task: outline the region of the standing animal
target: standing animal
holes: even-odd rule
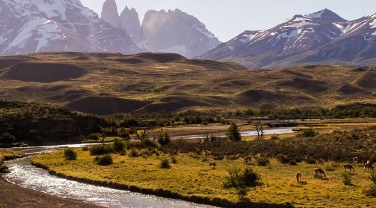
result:
[[[319,175],[323,175],[326,179],[326,175],[324,171],[320,168],[317,168],[313,171],[315,171],[315,175],[317,175],[318,176]]]
[[[369,160],[367,160],[367,161],[364,165],[364,170],[370,170],[374,171],[373,162]]]
[[[244,163],[246,163],[246,164],[250,162],[252,159],[250,156],[248,156],[244,158]]]
[[[216,166],[216,162],[212,162],[208,161],[209,166]]]
[[[354,174],[355,171],[352,165],[350,164],[345,164],[343,165],[345,172],[347,168],[348,169],[351,171],[349,172],[353,172]]]
[[[302,173],[298,172],[296,174],[296,179],[299,184],[301,181],[301,174]]]
[[[357,157],[353,157],[352,162],[353,165],[356,165],[357,163]]]

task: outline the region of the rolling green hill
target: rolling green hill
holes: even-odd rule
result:
[[[173,54],[159,54],[147,53],[131,55],[96,53],[49,53],[24,56],[0,57],[0,98],[6,100],[46,103],[54,103],[71,109],[89,113],[106,114],[120,112],[147,111],[145,112],[199,110],[197,111],[211,110],[228,111],[236,109],[255,108],[275,108],[305,106],[314,106],[333,107],[339,105],[353,103],[376,103],[376,68],[363,68],[339,66],[307,66],[268,70],[250,70],[236,64],[201,60],[189,60],[179,55]]]

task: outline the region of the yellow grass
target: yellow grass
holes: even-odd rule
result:
[[[291,203],[295,206],[312,207],[352,207],[357,206],[362,207],[373,206],[375,199],[367,197],[361,192],[371,184],[368,173],[358,166],[355,167],[355,173],[352,177],[353,186],[347,186],[343,184],[343,171],[342,164],[330,162],[315,165],[302,163],[296,166],[284,165],[272,159],[270,165],[266,167],[257,166],[253,164],[249,165],[243,164],[242,158],[234,161],[228,160],[216,161],[217,167],[209,166],[207,162],[192,158],[187,154],[180,153],[176,158],[179,163],[171,164],[171,155],[165,155],[133,158],[126,156],[112,155],[115,164],[108,166],[101,166],[94,164],[94,156],[90,156],[88,151],[76,150],[78,154],[77,161],[65,161],[62,151],[58,151],[36,157],[32,161],[46,166],[53,171],[78,178],[85,178],[98,181],[104,181],[137,186],[142,188],[159,189],[165,189],[186,196],[218,197],[234,202],[239,201],[234,189],[224,189],[222,185],[230,167],[242,169],[249,167],[261,176],[262,185],[249,191],[247,197],[253,202],[276,203],[276,204]],[[319,167],[325,170],[328,166],[335,171],[325,171],[329,180],[314,179],[314,169]],[[168,169],[159,169],[160,159],[168,158],[172,167]],[[295,181],[295,175],[298,171],[302,173],[302,178],[307,184],[300,184]]]

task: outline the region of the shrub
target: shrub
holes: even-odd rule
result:
[[[173,164],[177,164],[177,161],[176,157],[172,156],[171,159],[171,160]]]
[[[7,166],[3,165],[0,165],[0,173],[10,173],[10,172]]]
[[[76,160],[77,156],[77,154],[74,149],[70,148],[66,148],[64,151],[64,158],[67,160]]]
[[[93,133],[89,135],[85,138],[88,140],[92,140],[97,141],[101,139],[101,135],[98,133]]]
[[[141,143],[144,147],[146,147],[157,148],[158,146],[157,142],[150,139],[148,138],[146,138],[142,140]]]
[[[260,176],[257,174],[251,169],[247,168],[242,172],[240,172],[240,170],[233,168],[228,170],[229,175],[225,178],[223,185],[223,187],[227,189],[231,188],[235,188],[237,191],[239,197],[242,198],[247,194],[249,186],[250,187],[254,187],[260,184],[259,179],[260,181]]]
[[[87,146],[85,146],[83,147],[82,148],[83,151],[88,151],[89,149],[89,147]]]
[[[129,157],[139,157],[140,155],[140,154],[137,150],[133,148],[133,150],[132,148],[128,154]]]
[[[126,144],[125,146],[125,143],[117,139],[115,139],[113,143],[113,148],[115,152],[122,152],[125,148]]]
[[[308,164],[316,164],[316,160],[310,157],[308,157],[303,160]]]
[[[232,141],[238,142],[236,141],[241,141],[241,136],[239,132],[238,127],[235,123],[232,122],[230,125],[230,126],[227,130],[226,134],[228,138]]]
[[[96,157],[95,156],[94,162],[99,165],[106,166],[104,165],[109,165],[113,164],[113,160],[111,155],[107,154],[102,156]]]
[[[279,140],[280,138],[276,135],[272,135],[270,139],[273,140]]]
[[[376,197],[376,184],[372,184],[371,186],[363,191],[364,194],[369,197]]]
[[[212,158],[215,160],[223,160],[224,159],[224,155],[216,155]]]
[[[304,129],[301,134],[303,137],[313,137],[317,134],[316,133],[312,128],[307,128],[309,129]]]
[[[94,145],[89,148],[91,156],[92,155],[101,155],[108,154],[114,152],[114,150],[112,146],[110,145]]]
[[[163,146],[164,146],[170,143],[171,141],[171,139],[168,133],[166,132],[159,134],[158,139],[158,143]]]
[[[264,157],[260,157],[258,158],[257,159],[257,165],[260,166],[266,166],[270,163],[269,159],[268,159]]]
[[[351,174],[347,172],[343,172],[342,174],[343,178],[343,181],[344,185],[352,185],[352,181]]]
[[[169,161],[170,160],[164,159],[162,159],[159,167],[162,168],[171,168]]]
[[[15,142],[16,140],[14,136],[8,133],[3,133],[0,137],[0,143],[6,143],[6,144]]]
[[[370,175],[370,179],[375,186],[376,184],[376,174],[373,172],[371,172]]]

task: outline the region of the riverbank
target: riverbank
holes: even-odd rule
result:
[[[4,178],[0,177],[0,208],[10,208],[14,207],[21,208],[55,208],[61,207],[68,208],[98,208],[101,206],[98,206],[74,200],[61,198],[53,196],[40,192],[24,188],[11,183],[7,182]]]
[[[174,156],[177,161],[176,165],[170,162],[171,169],[163,169],[159,167],[160,160],[165,158],[171,161],[171,156],[167,154],[154,155],[146,157],[132,157],[112,154],[113,164],[105,167],[93,163],[95,156],[90,156],[88,151],[77,150],[78,156],[76,161],[65,161],[62,152],[58,151],[39,156],[34,159],[34,164],[49,170],[51,174],[70,179],[92,184],[160,196],[225,207],[280,207],[303,206],[319,206],[327,207],[334,206],[352,207],[355,200],[359,206],[371,206],[374,199],[364,195],[362,191],[371,185],[368,172],[362,170],[360,166],[355,166],[355,174],[351,175],[352,185],[345,185],[343,181],[343,168],[340,163],[328,162],[314,164],[300,163],[296,165],[283,164],[272,158],[268,166],[259,166],[254,158],[250,164],[245,166],[242,158],[217,160],[215,168],[188,153],[180,153]],[[251,168],[257,173],[261,175],[261,181],[262,185],[251,189],[246,196],[247,202],[239,202],[235,189],[223,189],[223,182],[228,173],[227,170],[230,166],[237,169]],[[329,180],[322,180],[314,177],[314,168],[322,168],[326,173]],[[296,172],[301,172],[303,183],[297,183],[295,177]],[[342,196],[350,196],[345,198]]]
[[[213,167],[191,158],[187,155],[179,154],[176,158],[179,163],[171,164],[173,168],[167,169],[158,168],[161,159],[157,156],[132,158],[127,156],[113,155],[114,161],[113,165],[104,167],[93,164],[93,157],[89,156],[87,151],[78,150],[78,157],[77,161],[65,161],[62,157],[62,152],[58,151],[39,156],[33,159],[33,165],[49,170],[49,173],[60,177],[85,183],[146,194],[150,194],[164,197],[184,200],[204,204],[225,207],[293,207],[287,202],[283,203],[269,202],[268,199],[262,200],[258,199],[252,200],[239,201],[235,190],[223,189],[222,183],[222,179],[227,173],[225,164],[221,162],[217,162],[217,167]]]

